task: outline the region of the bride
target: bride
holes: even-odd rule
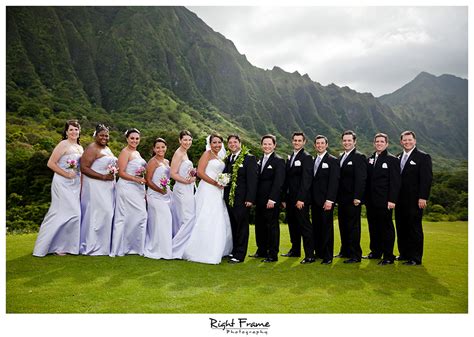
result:
[[[223,147],[223,137],[217,134],[212,134],[209,138],[210,149],[205,151],[201,157],[198,164],[198,175],[201,179],[195,197],[195,207],[196,212],[195,223],[192,234],[184,251],[183,258],[190,261],[212,264],[219,264],[223,256],[230,254],[232,250],[232,235],[229,218],[223,196],[223,186],[217,182],[218,175],[223,171],[225,165],[219,154]]]

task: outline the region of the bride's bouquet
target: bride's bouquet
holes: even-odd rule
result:
[[[219,173],[217,177],[217,183],[222,186],[224,187],[228,185],[231,179],[231,175],[228,173]]]

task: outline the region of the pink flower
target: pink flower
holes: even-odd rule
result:
[[[197,175],[197,170],[194,168],[190,168],[190,170],[188,172],[188,176],[192,178],[192,177],[196,177]]]
[[[160,186],[162,188],[166,191],[170,186],[170,180],[167,176],[163,175],[159,180]]]
[[[144,178],[146,174],[146,170],[145,166],[140,166],[135,172],[135,176]]]
[[[77,169],[77,161],[74,159],[68,159],[66,162],[68,170],[69,169]]]
[[[107,168],[107,170],[109,174],[113,174],[114,176],[118,173],[119,169],[118,167],[112,164],[109,164]]]

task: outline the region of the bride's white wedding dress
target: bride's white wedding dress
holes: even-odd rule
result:
[[[232,235],[229,217],[225,203],[223,199],[223,193],[221,189],[206,182],[202,179],[198,187],[195,197],[196,213],[194,228],[183,255],[183,259],[198,262],[212,264],[219,264],[223,256],[230,254],[232,251]],[[223,161],[216,159],[211,159],[208,163],[205,172],[208,176],[214,179],[222,172],[225,166]]]

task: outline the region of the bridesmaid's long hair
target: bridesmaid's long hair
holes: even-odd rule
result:
[[[67,131],[69,128],[69,126],[73,126],[78,128],[79,130],[79,136],[77,139],[77,144],[80,144],[80,135],[81,127],[78,121],[76,120],[68,120],[65,124],[64,130],[63,130],[62,134],[62,138],[63,140],[67,139]]]

